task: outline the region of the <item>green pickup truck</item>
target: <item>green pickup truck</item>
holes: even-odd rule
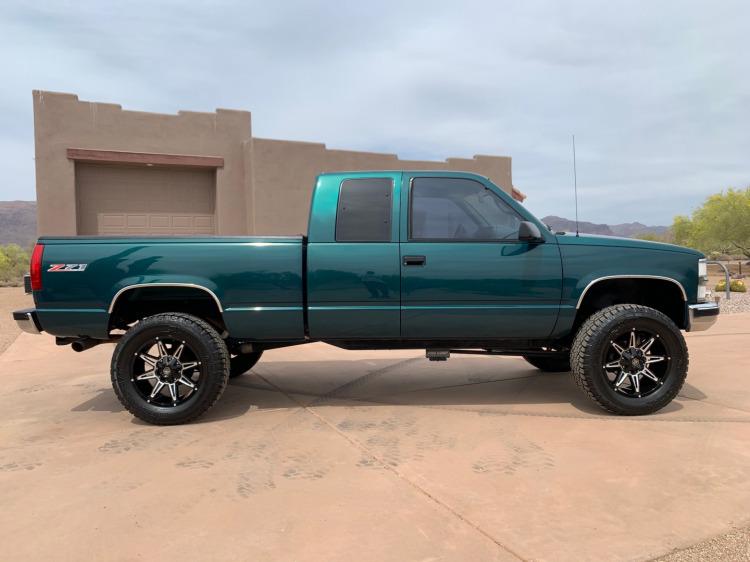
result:
[[[442,360],[459,353],[522,356],[533,366],[545,372],[571,372],[576,383],[601,407],[614,414],[637,415],[657,411],[676,397],[688,373],[688,352],[681,331],[706,330],[718,318],[717,304],[705,302],[706,264],[702,254],[687,248],[638,240],[554,233],[487,178],[460,172],[381,171],[322,174],[316,180],[306,237],[41,237],[33,252],[27,290],[33,293],[36,308],[13,313],[24,331],[56,335],[57,343],[81,351],[103,342],[117,342],[111,364],[111,380],[117,397],[134,416],[157,425],[189,422],[207,411],[222,394],[229,378],[250,370],[267,349],[321,341],[346,349],[425,349],[428,360]]]

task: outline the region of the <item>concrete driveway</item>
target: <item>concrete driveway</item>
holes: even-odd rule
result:
[[[359,560],[627,560],[652,558],[748,523],[750,503],[750,314],[724,316],[711,332],[689,335],[691,371],[681,397],[659,414],[640,418],[620,418],[602,414],[576,389],[567,375],[541,374],[518,358],[458,356],[445,363],[428,363],[420,352],[347,352],[319,344],[268,352],[252,373],[231,382],[222,400],[199,423],[169,428],[144,425],[123,411],[109,387],[109,344],[81,354],[55,346],[52,337],[21,335],[0,358],[0,541],[3,560]]]

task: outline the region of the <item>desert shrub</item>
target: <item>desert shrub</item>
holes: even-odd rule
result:
[[[702,206],[694,211],[691,217],[681,216],[675,217],[672,229],[676,243],[700,249],[705,253],[738,254],[750,258],[750,187],[743,189],[730,189],[708,197]]]
[[[747,291],[747,288],[745,284],[742,280],[736,279],[730,281],[730,291],[735,292],[739,292],[743,293]],[[715,287],[715,292],[722,292],[726,290],[726,280],[720,280]]]
[[[15,244],[8,244],[3,246],[0,245],[0,286],[14,286],[21,285],[23,280],[23,275],[28,272],[30,256],[24,249]]]

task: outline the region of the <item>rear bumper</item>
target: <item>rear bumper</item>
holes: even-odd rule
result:
[[[13,317],[20,329],[27,333],[36,334],[40,334],[42,331],[41,326],[37,317],[36,310],[32,308],[12,312],[13,313]]]
[[[687,331],[691,332],[707,330],[715,323],[719,315],[719,305],[716,303],[700,303],[688,306],[688,326]]]

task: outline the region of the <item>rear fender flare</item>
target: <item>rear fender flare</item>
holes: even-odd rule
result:
[[[112,314],[118,300],[121,296],[129,291],[141,288],[160,287],[171,287],[190,288],[200,290],[209,294],[217,306],[222,315],[225,309],[215,291],[208,287],[197,283],[177,282],[141,282],[123,285],[113,296],[108,307],[108,313]]]

